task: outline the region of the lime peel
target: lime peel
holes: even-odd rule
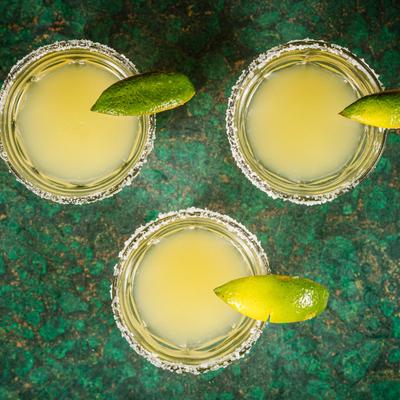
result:
[[[345,117],[359,122],[363,124],[384,128],[393,129],[400,129],[400,89],[393,89],[362,97],[344,109],[339,114]]]
[[[326,307],[329,295],[328,291],[326,287],[308,279],[281,275],[272,275],[266,275],[254,276],[236,279],[214,289],[216,295],[230,306],[242,314],[254,319],[276,323],[287,323],[303,321],[313,318],[322,312]]]
[[[171,72],[171,73],[150,72],[148,73],[138,74],[116,82],[105,90],[91,108],[92,111],[119,116],[130,116],[147,115],[156,113],[179,107],[191,99],[195,93],[195,89],[188,77],[180,73]]]

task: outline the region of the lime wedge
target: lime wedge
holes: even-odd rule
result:
[[[165,73],[151,72],[132,76],[117,82],[106,89],[91,108],[91,111],[120,116],[131,116],[151,114],[156,113],[175,108],[187,102],[194,96],[195,92],[194,86],[185,75],[178,73]]]
[[[251,318],[264,321],[268,320],[272,323],[287,323],[303,321],[310,319],[321,313],[326,307],[329,295],[327,288],[319,284],[308,279],[281,275],[261,275],[242,278],[234,280],[214,289],[217,296],[237,311]]]
[[[347,107],[339,114],[343,116],[359,122],[363,124],[392,129],[400,129],[400,89],[394,89],[366,96],[361,98]]]

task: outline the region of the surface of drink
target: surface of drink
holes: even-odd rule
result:
[[[162,339],[172,342],[176,346],[184,348],[198,347],[221,336],[228,334],[244,318],[239,313],[231,309],[216,296],[213,289],[222,284],[233,279],[251,275],[251,267],[241,253],[228,238],[204,228],[197,227],[181,229],[152,243],[142,259],[135,275],[133,286],[133,294],[137,306],[138,312],[149,330]]]
[[[32,164],[39,172],[53,179],[73,184],[88,184],[113,172],[125,163],[138,141],[138,119],[134,117],[115,117],[89,111],[91,107],[101,93],[109,86],[120,79],[113,73],[97,64],[80,59],[77,61],[66,60],[32,78],[22,97],[22,104],[16,119],[17,131],[26,154]]]
[[[348,120],[337,114],[345,107],[357,99],[356,93],[349,83],[340,75],[313,63],[300,63],[268,74],[256,91],[251,100],[246,119],[248,140],[255,157],[266,168],[292,181],[305,182],[325,177],[341,169],[352,157],[355,153],[363,131],[363,126],[353,121]]]

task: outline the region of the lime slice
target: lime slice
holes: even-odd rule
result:
[[[143,115],[156,113],[175,108],[187,102],[194,96],[195,92],[194,86],[185,75],[178,73],[163,73],[151,72],[132,76],[117,82],[106,89],[91,108],[91,111],[114,115],[127,116]]]
[[[369,95],[361,98],[344,109],[340,114],[341,115],[364,124],[379,127],[393,129],[400,129],[400,89],[394,89],[375,94]]]
[[[269,320],[272,323],[286,323],[303,321],[314,317],[322,312],[326,307],[329,295],[327,288],[317,283],[305,278],[293,277],[282,275],[262,275],[258,276],[247,277],[234,280],[214,289],[217,296],[233,308],[246,316],[259,320],[265,321]]]

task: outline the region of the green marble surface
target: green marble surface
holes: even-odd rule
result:
[[[1,383],[0,399],[197,399],[216,400],[249,399],[400,399],[400,312],[399,299],[400,277],[400,136],[391,133],[384,154],[375,172],[356,189],[329,204],[309,208],[270,199],[250,184],[233,162],[225,132],[225,109],[230,89],[242,70],[259,52],[289,40],[307,37],[323,39],[346,46],[363,58],[378,72],[387,87],[400,87],[400,5],[398,1],[302,0],[207,1],[37,0],[2,0],[0,4],[0,78],[4,78],[13,64],[31,50],[56,40],[86,38],[108,44],[132,59],[141,71],[157,70],[178,70],[192,77],[199,94],[185,107],[159,115],[155,148],[137,180],[113,198],[87,206],[64,206],[44,201],[28,191],[9,174],[4,163],[0,164]],[[189,206],[206,207],[233,216],[259,236],[275,273],[298,274],[326,284],[332,291],[328,310],[316,320],[298,324],[270,326],[248,356],[226,369],[200,376],[180,376],[157,369],[131,351],[114,324],[110,309],[109,286],[113,266],[125,240],[139,225],[156,217],[158,213]]]

